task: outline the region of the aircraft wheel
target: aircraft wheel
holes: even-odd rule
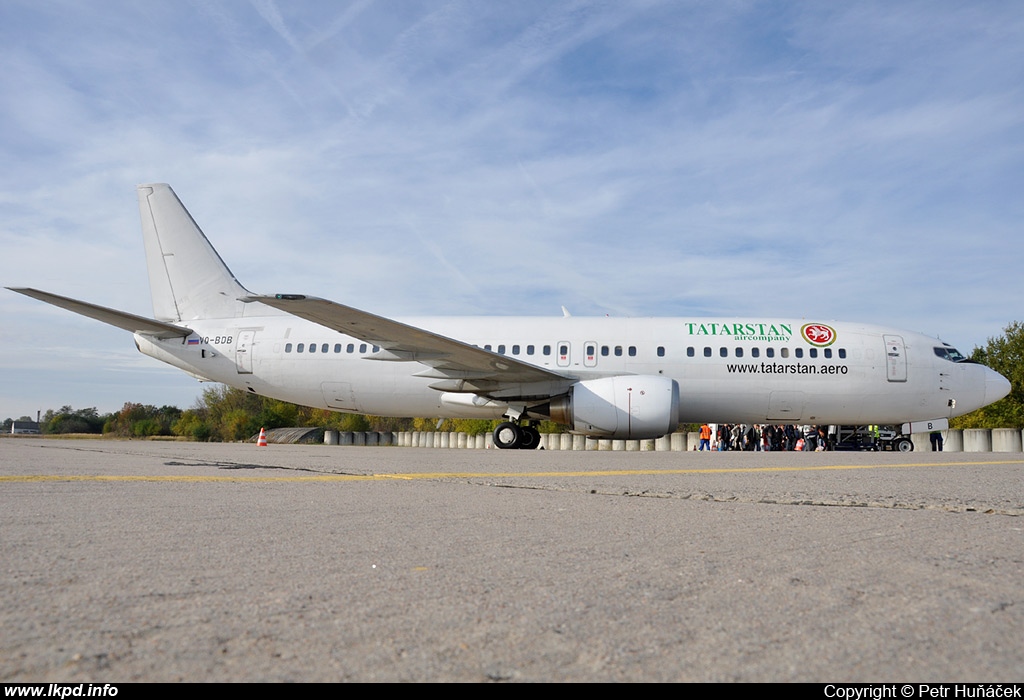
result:
[[[531,426],[520,428],[521,434],[521,441],[517,449],[535,449],[539,446],[540,438],[540,434],[537,429]]]
[[[499,449],[516,449],[520,447],[523,437],[523,432],[517,425],[511,422],[503,422],[496,427],[493,433],[493,438],[495,446]]]
[[[896,440],[894,444],[896,450],[902,452],[909,452],[913,451],[914,447],[913,442],[908,438],[904,437]]]

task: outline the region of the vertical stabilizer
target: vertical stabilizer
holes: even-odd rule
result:
[[[168,184],[138,185],[137,189],[154,313],[158,320],[185,322],[202,318],[228,318],[242,315],[243,303],[237,300],[250,294],[240,285]]]

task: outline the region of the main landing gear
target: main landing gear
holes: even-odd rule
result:
[[[540,442],[540,433],[533,424],[521,426],[513,422],[508,421],[498,424],[493,433],[494,446],[500,449],[536,449]]]

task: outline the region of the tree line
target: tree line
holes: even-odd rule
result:
[[[129,402],[116,412],[101,415],[95,407],[78,409],[66,405],[58,410],[48,409],[40,419],[41,434],[101,434],[115,437],[142,438],[158,436],[176,436],[198,441],[237,441],[249,439],[261,429],[312,426],[344,432],[369,431],[458,431],[476,435],[493,430],[499,421],[471,419],[400,418],[344,413],[302,406],[221,385],[216,385],[205,389],[192,408],[184,410],[171,406],[158,407]],[[10,433],[13,419],[9,418],[2,423],[3,433]],[[543,432],[558,431],[558,425],[547,423],[541,426]],[[17,422],[35,422],[30,417],[22,416]]]
[[[192,408],[184,410],[171,406],[157,407],[128,402],[115,413],[101,414],[94,408],[74,409],[70,406],[47,410],[40,420],[42,434],[92,433],[123,437],[178,436],[200,441],[236,441],[248,439],[262,428],[313,426],[345,432],[368,431],[457,431],[475,435],[491,431],[499,421],[474,419],[395,418],[343,413],[297,405],[217,384],[204,390]],[[951,428],[1024,428],[1024,323],[1014,322],[1005,328],[1003,335],[989,339],[985,346],[975,348],[969,359],[993,368],[1011,381],[1011,394],[998,402],[951,421]],[[546,421],[540,428],[542,432],[558,432],[562,428]],[[10,433],[13,419],[7,418],[2,425],[3,433]],[[18,421],[33,421],[23,415]]]

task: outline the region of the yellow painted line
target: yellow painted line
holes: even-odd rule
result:
[[[560,471],[506,473],[494,472],[438,472],[358,475],[326,474],[311,476],[234,476],[188,475],[20,475],[0,476],[0,483],[19,483],[69,481],[108,482],[246,483],[331,482],[403,480],[476,479],[512,479],[531,478],[641,476],[704,474],[802,472],[934,467],[983,466],[1021,464],[1023,460],[1002,460],[998,461],[942,462],[936,463],[835,465],[767,467],[670,469],[600,470]]]

